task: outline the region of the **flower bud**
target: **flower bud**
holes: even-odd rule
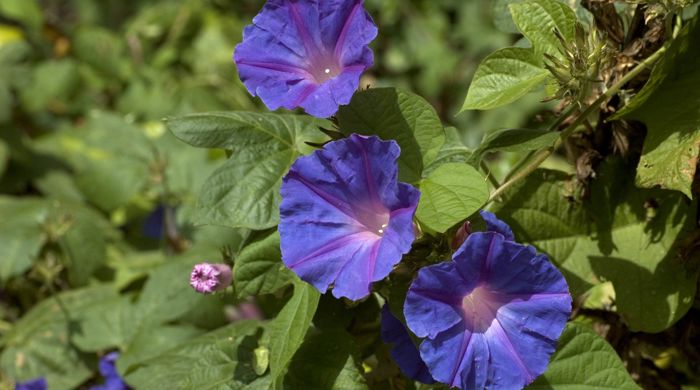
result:
[[[559,53],[555,55],[545,53],[545,67],[551,74],[554,80],[557,91],[546,100],[562,99],[568,102],[582,104],[587,104],[589,99],[596,94],[602,83],[600,73],[607,56],[606,43],[593,28],[589,33],[585,31],[582,25],[578,24],[572,41],[568,41],[558,30],[553,31],[560,44],[558,49]]]
[[[465,221],[463,225],[459,228],[455,234],[450,247],[454,250],[456,250],[464,243],[471,232],[471,225],[469,221]]]
[[[190,279],[190,284],[198,293],[208,294],[224,290],[231,284],[232,278],[232,272],[231,267],[225,264],[217,264],[201,263],[194,266]]]

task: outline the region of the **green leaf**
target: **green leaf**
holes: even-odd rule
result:
[[[497,51],[485,58],[478,67],[468,91],[462,110],[486,110],[496,108],[510,103],[522,97],[539,85],[549,76],[549,72],[542,66],[542,60],[536,56],[534,50],[527,48],[505,48]]]
[[[447,163],[464,163],[468,162],[472,153],[469,148],[467,148],[461,140],[460,135],[457,129],[453,127],[447,127],[445,130],[445,142],[440,149],[435,159],[423,169],[423,177],[429,176],[431,172],[440,166]]]
[[[136,334],[131,344],[121,349],[121,353],[117,363],[117,367],[120,372],[129,372],[141,363],[159,357],[169,350],[179,346],[202,334],[202,330],[190,325],[164,325],[156,327],[146,328]]]
[[[697,272],[688,271],[679,259],[679,245],[691,227],[695,208],[682,201],[682,195],[656,190],[639,190],[631,184],[632,172],[615,160],[604,165],[591,187],[591,199],[582,205],[573,200],[572,191],[576,186],[568,175],[556,171],[538,170],[506,193],[504,203],[494,205],[494,212],[513,228],[519,241],[532,244],[548,255],[564,274],[574,295],[581,295],[593,286],[608,281],[612,282],[616,295],[617,310],[633,331],[658,332],[669,327],[685,314],[692,304],[696,288]],[[649,210],[649,202],[659,205],[657,209]]]
[[[122,348],[126,347],[126,335],[130,334],[132,329],[133,310],[130,296],[120,296],[115,294],[111,296],[106,296],[100,301],[81,313],[76,313],[80,331],[75,333],[71,340],[74,346],[83,352],[93,353],[110,349],[115,347]]]
[[[113,82],[128,78],[129,64],[124,43],[120,36],[107,29],[93,26],[81,25],[74,33],[72,44],[72,49],[76,58],[103,74],[105,80]]]
[[[11,120],[13,101],[13,96],[8,84],[4,80],[0,80],[0,123],[8,122],[10,118]],[[0,169],[0,176],[2,173],[2,169]]]
[[[281,257],[279,233],[275,232],[260,241],[250,244],[243,249],[235,261],[233,270],[234,278],[234,285],[238,298],[244,298],[253,295],[270,294],[291,283],[293,279],[293,273],[283,264]]]
[[[219,297],[211,295],[207,296],[199,294],[184,284],[194,264],[216,255],[216,250],[205,253],[195,251],[195,253],[188,252],[184,255],[169,259],[168,263],[164,264],[150,272],[148,278],[137,300],[127,296],[117,297],[110,302],[106,302],[101,306],[99,314],[90,315],[90,320],[83,325],[84,331],[74,338],[75,345],[83,351],[90,352],[116,348],[127,351],[135,347],[144,334],[149,334],[152,330],[174,321],[182,321],[184,317],[201,308],[211,308],[211,303],[215,304],[214,311],[202,314],[217,326],[224,323],[222,303]]]
[[[59,238],[58,242],[64,256],[64,261],[68,274],[69,280],[72,286],[85,286],[94,272],[104,264],[106,256],[107,236],[111,226],[101,215],[91,209],[67,203],[61,202],[61,214],[70,221],[70,228]]]
[[[0,179],[5,172],[10,156],[10,152],[9,148],[5,142],[1,140],[0,141]]]
[[[152,359],[144,361],[132,371],[126,373],[125,380],[132,387],[138,389],[185,389],[232,390],[258,388],[268,388],[262,384],[269,382],[269,377],[259,377],[253,370],[254,351],[257,346],[257,339],[255,335],[260,325],[254,321],[243,321],[225,327],[191,340]]]
[[[616,117],[632,118],[644,121],[648,129],[643,148],[643,152],[637,169],[636,182],[638,186],[646,188],[658,187],[680,191],[692,199],[691,187],[695,175],[700,149],[700,84],[700,39],[700,18],[696,17],[684,27],[681,33],[673,42],[664,56],[655,67],[647,84],[627,105]]]
[[[457,223],[465,219],[478,210],[485,204],[489,196],[488,186],[483,176],[470,165],[457,163],[449,163],[440,166],[420,183],[421,196],[416,215],[422,224],[435,231],[442,233]]]
[[[48,202],[41,199],[0,197],[0,214],[4,220],[0,224],[0,283],[4,283],[10,278],[21,274],[30,268],[43,245],[46,239],[44,224],[49,214],[50,208]]]
[[[74,389],[92,375],[85,357],[72,346],[71,341],[81,330],[81,324],[97,309],[104,308],[104,304],[118,296],[110,287],[98,287],[61,293],[42,302],[33,308],[15,324],[13,328],[3,336],[5,348],[0,357],[0,368],[11,377],[21,381],[45,376],[50,388],[55,390]]]
[[[364,390],[369,388],[356,363],[354,356],[357,352],[352,336],[343,330],[329,330],[311,335],[307,338],[292,360],[288,373],[285,377],[284,384],[284,389],[303,389]]]
[[[193,146],[226,149],[232,152],[230,159],[210,176],[204,185],[198,201],[198,223],[247,228],[262,230],[276,225],[279,220],[280,187],[282,178],[297,157],[312,150],[304,142],[322,142],[324,138],[318,130],[319,125],[328,127],[327,122],[304,116],[230,112],[192,115],[168,120],[167,125],[174,135]]]
[[[473,153],[470,160],[471,164],[478,164],[484,155],[488,153],[499,152],[524,152],[531,151],[553,146],[554,142],[559,138],[559,133],[544,130],[524,129],[505,129],[488,133],[484,137],[479,147]]]
[[[46,110],[61,113],[67,112],[72,100],[73,94],[77,91],[80,81],[79,71],[77,62],[71,59],[62,59],[60,60],[51,60],[40,64],[33,68],[32,81],[28,86],[20,90],[20,95],[23,106],[30,112],[38,112]]]
[[[24,24],[29,28],[38,32],[43,24],[43,13],[38,1],[34,0],[3,0],[0,4],[0,15],[16,20]]]
[[[535,51],[536,57],[541,63],[543,58],[542,54],[546,53],[557,56],[561,56],[558,49],[561,45],[553,30],[558,29],[568,43],[573,41],[577,19],[576,14],[567,4],[557,0],[529,0],[521,2],[510,4],[509,8],[514,22],[518,28],[531,43]]]
[[[122,118],[112,114],[97,112],[92,114],[83,127],[63,130],[41,139],[36,144],[39,150],[62,160],[66,160],[75,171],[75,180],[76,184],[87,200],[106,211],[110,211],[126,205],[147,185],[149,178],[149,162],[154,159],[152,146],[141,129],[125,122]]]
[[[273,382],[277,381],[283,374],[285,370],[302,343],[316,311],[321,294],[312,286],[297,279],[294,285],[294,294],[281,310],[275,319],[267,325],[263,344],[269,348],[270,352],[269,358],[270,374]]]
[[[355,93],[349,105],[341,106],[337,115],[341,131],[347,135],[354,133],[366,135],[376,135],[385,140],[395,139],[401,149],[401,154],[398,160],[399,172],[399,179],[404,182],[415,183],[421,179],[423,168],[432,162],[436,157],[445,140],[445,132],[435,109],[424,99],[411,93],[391,88],[376,88]]]
[[[558,347],[551,359],[546,372],[527,388],[528,390],[543,389],[577,389],[581,390],[592,389],[624,389],[635,390],[639,388],[630,376],[616,352],[607,342],[585,326],[573,323],[568,323],[560,338]]]

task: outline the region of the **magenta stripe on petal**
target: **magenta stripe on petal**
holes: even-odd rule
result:
[[[348,138],[332,142],[310,155],[298,158],[284,178],[281,188],[280,222],[279,227],[283,262],[303,279],[324,292],[333,284],[333,295],[356,300],[369,295],[371,283],[383,279],[410,249],[415,236],[412,219],[418,203],[419,193],[415,188],[397,181],[399,148],[395,141],[383,141],[376,137],[352,135]]]
[[[490,213],[483,213],[489,232],[471,233],[454,255],[452,261],[422,268],[408,291],[404,308],[407,325],[418,337],[426,337],[420,347],[421,356],[435,380],[464,389],[484,388],[495,389],[523,388],[544,372],[571,311],[571,299],[565,279],[544,255],[538,255],[534,248],[515,243],[509,227]]]
[[[368,45],[377,36],[377,29],[368,13],[363,9],[363,0],[268,0],[262,11],[253,19],[253,24],[244,29],[243,40],[235,49],[234,58],[242,81],[251,94],[259,97],[271,111],[281,107],[290,109],[301,107],[309,114],[319,117],[328,117],[334,114],[340,105],[347,104],[358,87],[361,74],[373,64],[373,54]]]

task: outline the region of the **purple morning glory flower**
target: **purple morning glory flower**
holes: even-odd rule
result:
[[[410,249],[415,236],[413,220],[420,194],[413,186],[397,181],[399,148],[395,141],[383,141],[376,137],[366,137],[353,134],[348,138],[332,142],[308,156],[298,158],[284,178],[281,188],[282,201],[280,207],[281,219],[279,229],[283,263],[323,293],[333,284],[333,296],[357,300],[369,295],[371,283],[383,279]]]
[[[90,387],[90,390],[128,390],[130,388],[123,380],[117,371],[116,366],[116,361],[119,356],[119,352],[111,352],[101,358],[99,362],[99,369],[100,373],[104,379],[104,383],[103,384]]]
[[[207,294],[225,290],[231,284],[232,278],[232,272],[231,267],[225,264],[217,264],[201,263],[194,266],[190,278],[190,284],[194,290],[200,293]]]
[[[42,377],[15,384],[15,390],[47,390],[48,386],[46,379]]]
[[[387,305],[382,308],[381,319],[381,337],[384,342],[392,345],[390,354],[401,370],[408,378],[419,381],[426,384],[431,384],[435,382],[428,370],[428,368],[420,357],[418,350],[413,343],[407,330],[401,322],[392,314]]]
[[[142,226],[142,231],[145,236],[154,239],[161,239],[163,236],[164,226],[165,210],[165,206],[161,204],[156,207],[147,217],[144,222]]]
[[[373,64],[373,54],[368,45],[377,35],[377,29],[368,13],[363,8],[364,0],[268,0],[262,11],[253,20],[253,24],[246,27],[243,33],[243,41],[235,49],[234,58],[242,81],[252,95],[259,96],[269,109],[302,107],[310,114],[317,117],[329,117],[337,111],[339,105],[348,104],[354,92],[358,87],[361,74]]]
[[[565,278],[549,261],[545,255],[538,255],[534,248],[514,242],[510,228],[490,213],[481,212],[489,228],[496,231],[472,233],[454,255],[452,261],[429,266],[421,269],[408,291],[404,311],[408,326],[417,336],[426,338],[420,346],[420,354],[435,380],[464,389],[503,389],[522,388],[544,372],[571,311],[571,298]]]
[[[103,384],[90,387],[90,390],[127,390],[131,388],[123,381],[116,368],[116,361],[119,356],[119,352],[112,352],[100,358],[99,365],[99,370],[104,379],[104,383]]]

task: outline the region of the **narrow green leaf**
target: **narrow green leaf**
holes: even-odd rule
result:
[[[470,165],[457,163],[449,163],[440,166],[427,177],[421,181],[420,187],[421,191],[421,196],[416,215],[420,222],[432,230],[442,233],[457,223],[465,219],[478,210],[485,204],[489,196],[488,187],[483,176]]]
[[[599,389],[610,389],[635,390],[639,388],[630,376],[616,352],[607,342],[592,331],[582,325],[574,323],[568,323],[559,340],[558,348],[552,357],[546,372],[527,388],[528,390],[545,389],[561,390],[568,389],[588,390]]]
[[[544,130],[524,129],[505,129],[487,133],[484,137],[479,147],[473,153],[470,160],[471,164],[478,164],[484,155],[488,153],[499,152],[524,152],[531,151],[553,146],[554,142],[559,138],[559,133]]]
[[[532,49],[524,48],[506,48],[494,52],[483,60],[476,71],[461,111],[473,109],[486,110],[496,108],[512,102],[522,97],[539,85],[549,76],[549,72],[543,68],[541,59],[537,57]]]
[[[341,106],[337,114],[341,131],[347,135],[354,133],[366,135],[376,135],[385,140],[395,139],[401,148],[401,154],[398,161],[399,169],[399,179],[404,182],[415,183],[420,180],[423,168],[432,162],[437,156],[439,151],[445,140],[445,132],[435,109],[421,97],[408,92],[391,88],[377,88],[359,92],[354,95],[350,104],[346,106]]]
[[[643,152],[637,169],[636,180],[637,185],[646,188],[658,187],[680,191],[692,199],[691,188],[695,175],[700,148],[700,81],[700,19],[696,17],[684,27],[681,33],[673,42],[664,56],[655,67],[648,83],[616,117],[634,118],[645,122],[648,129],[643,148]]]
[[[270,294],[291,283],[293,279],[293,273],[282,263],[280,248],[279,233],[275,232],[260,241],[250,244],[243,249],[235,261],[233,270],[234,278],[234,285],[238,298],[244,298],[253,295]]]
[[[246,113],[241,111],[191,115],[167,120],[167,124],[171,132],[180,139],[194,146],[226,149],[232,152],[229,160],[211,175],[202,188],[198,202],[198,223],[255,229],[265,229],[276,225],[279,220],[280,187],[282,178],[297,157],[312,150],[304,142],[322,142],[327,138],[317,130],[319,126],[328,126],[328,122],[305,116]]]
[[[561,45],[554,33],[555,29],[559,30],[568,43],[574,39],[575,27],[577,20],[576,13],[566,4],[557,0],[528,0],[511,4],[509,6],[513,20],[517,27],[530,42],[535,50],[536,58],[541,62],[543,53],[557,56],[561,56],[558,49]]]
[[[269,359],[270,373],[273,383],[283,376],[285,370],[302,343],[316,311],[321,294],[312,286],[297,279],[294,288],[294,294],[282,309],[274,320],[267,325],[265,336],[266,344],[270,351]]]

